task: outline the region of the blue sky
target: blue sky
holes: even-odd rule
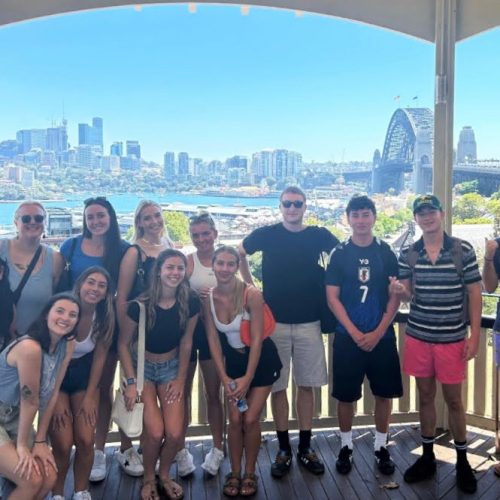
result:
[[[17,130],[24,128],[43,128],[60,119],[64,105],[71,144],[77,145],[77,123],[90,123],[93,116],[103,117],[106,151],[112,141],[132,139],[140,141],[144,158],[160,162],[165,151],[186,151],[196,157],[221,160],[236,154],[248,155],[263,148],[287,148],[301,152],[306,160],[370,160],[375,148],[382,149],[388,122],[397,105],[415,105],[433,107],[434,94],[434,46],[399,34],[343,20],[309,14],[299,17],[290,11],[252,7],[248,15],[242,15],[239,7],[198,5],[195,15],[185,5],[116,8],[52,17],[0,28],[0,93],[1,101],[0,140],[14,138]],[[455,129],[456,137],[462,125],[470,125],[475,129],[479,158],[500,158],[500,29],[461,42],[457,47]]]

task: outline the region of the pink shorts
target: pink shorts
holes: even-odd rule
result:
[[[405,347],[403,363],[403,370],[406,374],[421,378],[435,377],[440,382],[444,384],[459,384],[465,379],[467,362],[463,356],[465,340],[452,343],[442,344],[430,343],[422,341],[406,335],[405,340]]]

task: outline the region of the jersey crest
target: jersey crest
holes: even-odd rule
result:
[[[368,267],[358,267],[358,280],[363,283],[365,283],[369,281],[370,279],[370,268]]]

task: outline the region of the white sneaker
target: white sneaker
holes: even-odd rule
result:
[[[144,471],[142,457],[133,446],[126,450],[122,453],[120,450],[116,451],[116,457],[119,464],[123,471],[128,475],[134,477],[139,477],[143,475]]]
[[[103,451],[95,449],[94,452],[94,459],[93,464],[90,475],[89,480],[93,482],[96,482],[104,480],[106,476],[106,457]]]
[[[90,492],[87,490],[83,490],[81,491],[75,492],[72,497],[72,500],[92,500]]]
[[[224,453],[219,449],[214,446],[206,456],[204,461],[201,466],[205,471],[212,475],[217,475],[220,466],[224,459]]]
[[[51,495],[51,500],[65,500],[64,496],[60,495],[53,495],[52,497]]]
[[[177,453],[175,458],[177,463],[178,473],[180,477],[185,477],[189,475],[195,471],[196,467],[194,466],[193,457],[187,449],[185,447]]]

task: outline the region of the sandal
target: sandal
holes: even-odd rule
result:
[[[240,493],[241,480],[239,476],[232,472],[231,472],[225,476],[225,482],[223,486],[223,494],[228,497],[237,497]]]
[[[258,476],[254,473],[245,473],[241,482],[240,495],[243,497],[248,497],[253,496],[257,493],[258,485]]]
[[[169,477],[167,478],[160,478],[160,483],[163,490],[167,498],[173,500],[181,500],[184,496],[184,492],[182,487],[172,479]]]
[[[153,480],[150,480],[143,482],[141,489],[140,496],[141,494],[141,500],[160,500],[160,497],[157,490],[156,486],[156,482],[153,478]]]

